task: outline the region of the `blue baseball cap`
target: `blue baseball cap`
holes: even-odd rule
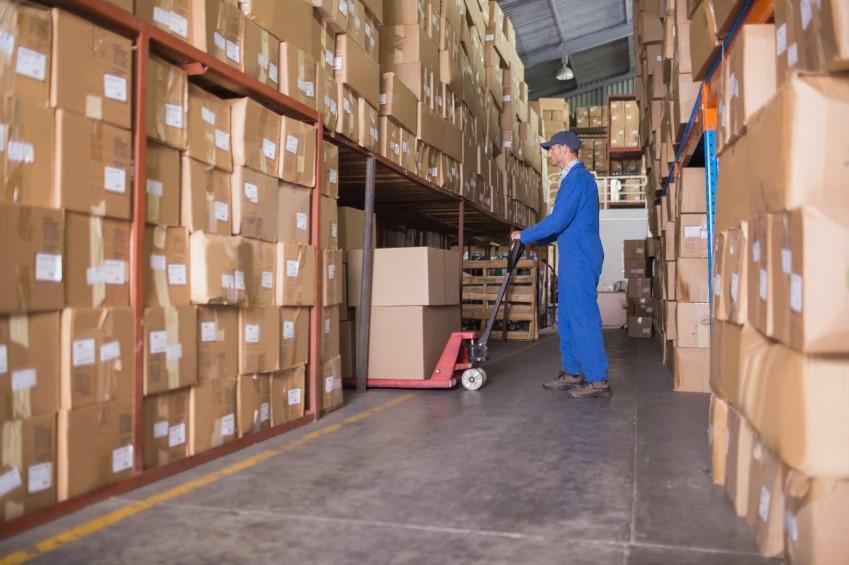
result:
[[[566,130],[555,133],[548,141],[541,144],[542,148],[547,151],[554,145],[564,145],[576,151],[581,147],[581,140],[575,134],[570,131],[564,131]]]

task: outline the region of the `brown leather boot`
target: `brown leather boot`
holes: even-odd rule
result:
[[[612,390],[607,380],[604,381],[586,382],[568,389],[567,394],[573,398],[609,398],[612,394]]]
[[[557,377],[542,384],[543,388],[549,390],[560,391],[567,390],[584,382],[583,376],[579,375],[574,375],[561,371]]]

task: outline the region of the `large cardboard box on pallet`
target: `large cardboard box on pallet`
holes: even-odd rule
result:
[[[130,226],[129,222],[73,213],[66,213],[66,253],[67,261],[65,279],[65,304],[70,307],[86,307],[129,306],[129,293]]]
[[[302,364],[270,375],[270,392],[271,426],[277,426],[300,418],[305,414],[306,394],[306,365]]]
[[[198,383],[206,383],[213,380],[235,376],[238,372],[238,309],[224,306],[198,306],[197,310],[198,336],[197,354],[198,360]]]
[[[201,382],[190,388],[189,421],[189,455],[195,455],[224,444],[236,438],[236,376],[225,376],[205,382]]]
[[[457,252],[425,247],[416,248],[390,248],[374,250],[372,306],[430,306],[459,304],[459,276],[460,262]],[[362,277],[349,269],[349,283]],[[357,306],[359,296],[352,297],[349,292],[349,303],[353,306]]]
[[[146,308],[144,322],[145,330],[144,394],[149,395],[179,388],[197,383],[197,316],[195,307],[186,306]]]
[[[186,153],[190,157],[224,171],[231,172],[233,167],[233,159],[231,137],[231,112],[228,102],[213,95],[194,84],[190,84],[188,88],[188,132]]]
[[[2,423],[0,430],[2,434],[2,455],[0,455],[0,479],[4,487],[0,499],[0,507],[2,511],[0,522],[11,520],[53,504],[56,500],[56,413],[52,412],[45,414]]]
[[[149,469],[185,458],[188,454],[188,444],[190,420],[189,415],[189,389],[181,389],[151,396],[147,396],[144,400],[144,468]]]
[[[237,426],[238,436],[241,437],[270,428],[271,424],[270,403],[270,374],[247,374],[237,376]]]
[[[58,354],[60,350],[60,314],[56,312],[0,316],[0,375],[4,376],[0,384],[0,422],[33,417],[56,412],[59,407],[59,385],[60,367]]]

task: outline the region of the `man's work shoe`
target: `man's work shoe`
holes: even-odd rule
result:
[[[583,376],[579,375],[572,375],[565,372],[561,371],[557,377],[547,382],[542,385],[545,389],[558,391],[567,390],[584,382]]]
[[[586,382],[568,389],[567,393],[570,397],[577,398],[609,398],[612,394],[612,390],[607,380],[604,381]]]

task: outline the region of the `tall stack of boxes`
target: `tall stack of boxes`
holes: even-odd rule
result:
[[[648,240],[624,240],[624,273],[627,281],[626,296],[627,322],[629,336],[637,338],[651,338],[653,334],[656,304],[653,298],[653,290],[652,267],[654,246],[648,244]]]
[[[321,336],[320,363],[321,361],[322,410],[326,412],[339,407],[343,401],[342,385],[342,362],[340,346],[340,318],[348,319],[347,312],[339,307],[345,301],[343,296],[345,272],[343,251],[339,248],[340,236],[338,209],[338,170],[339,166],[338,147],[327,142],[322,143],[322,177],[320,245],[322,277],[321,316],[320,332]]]

